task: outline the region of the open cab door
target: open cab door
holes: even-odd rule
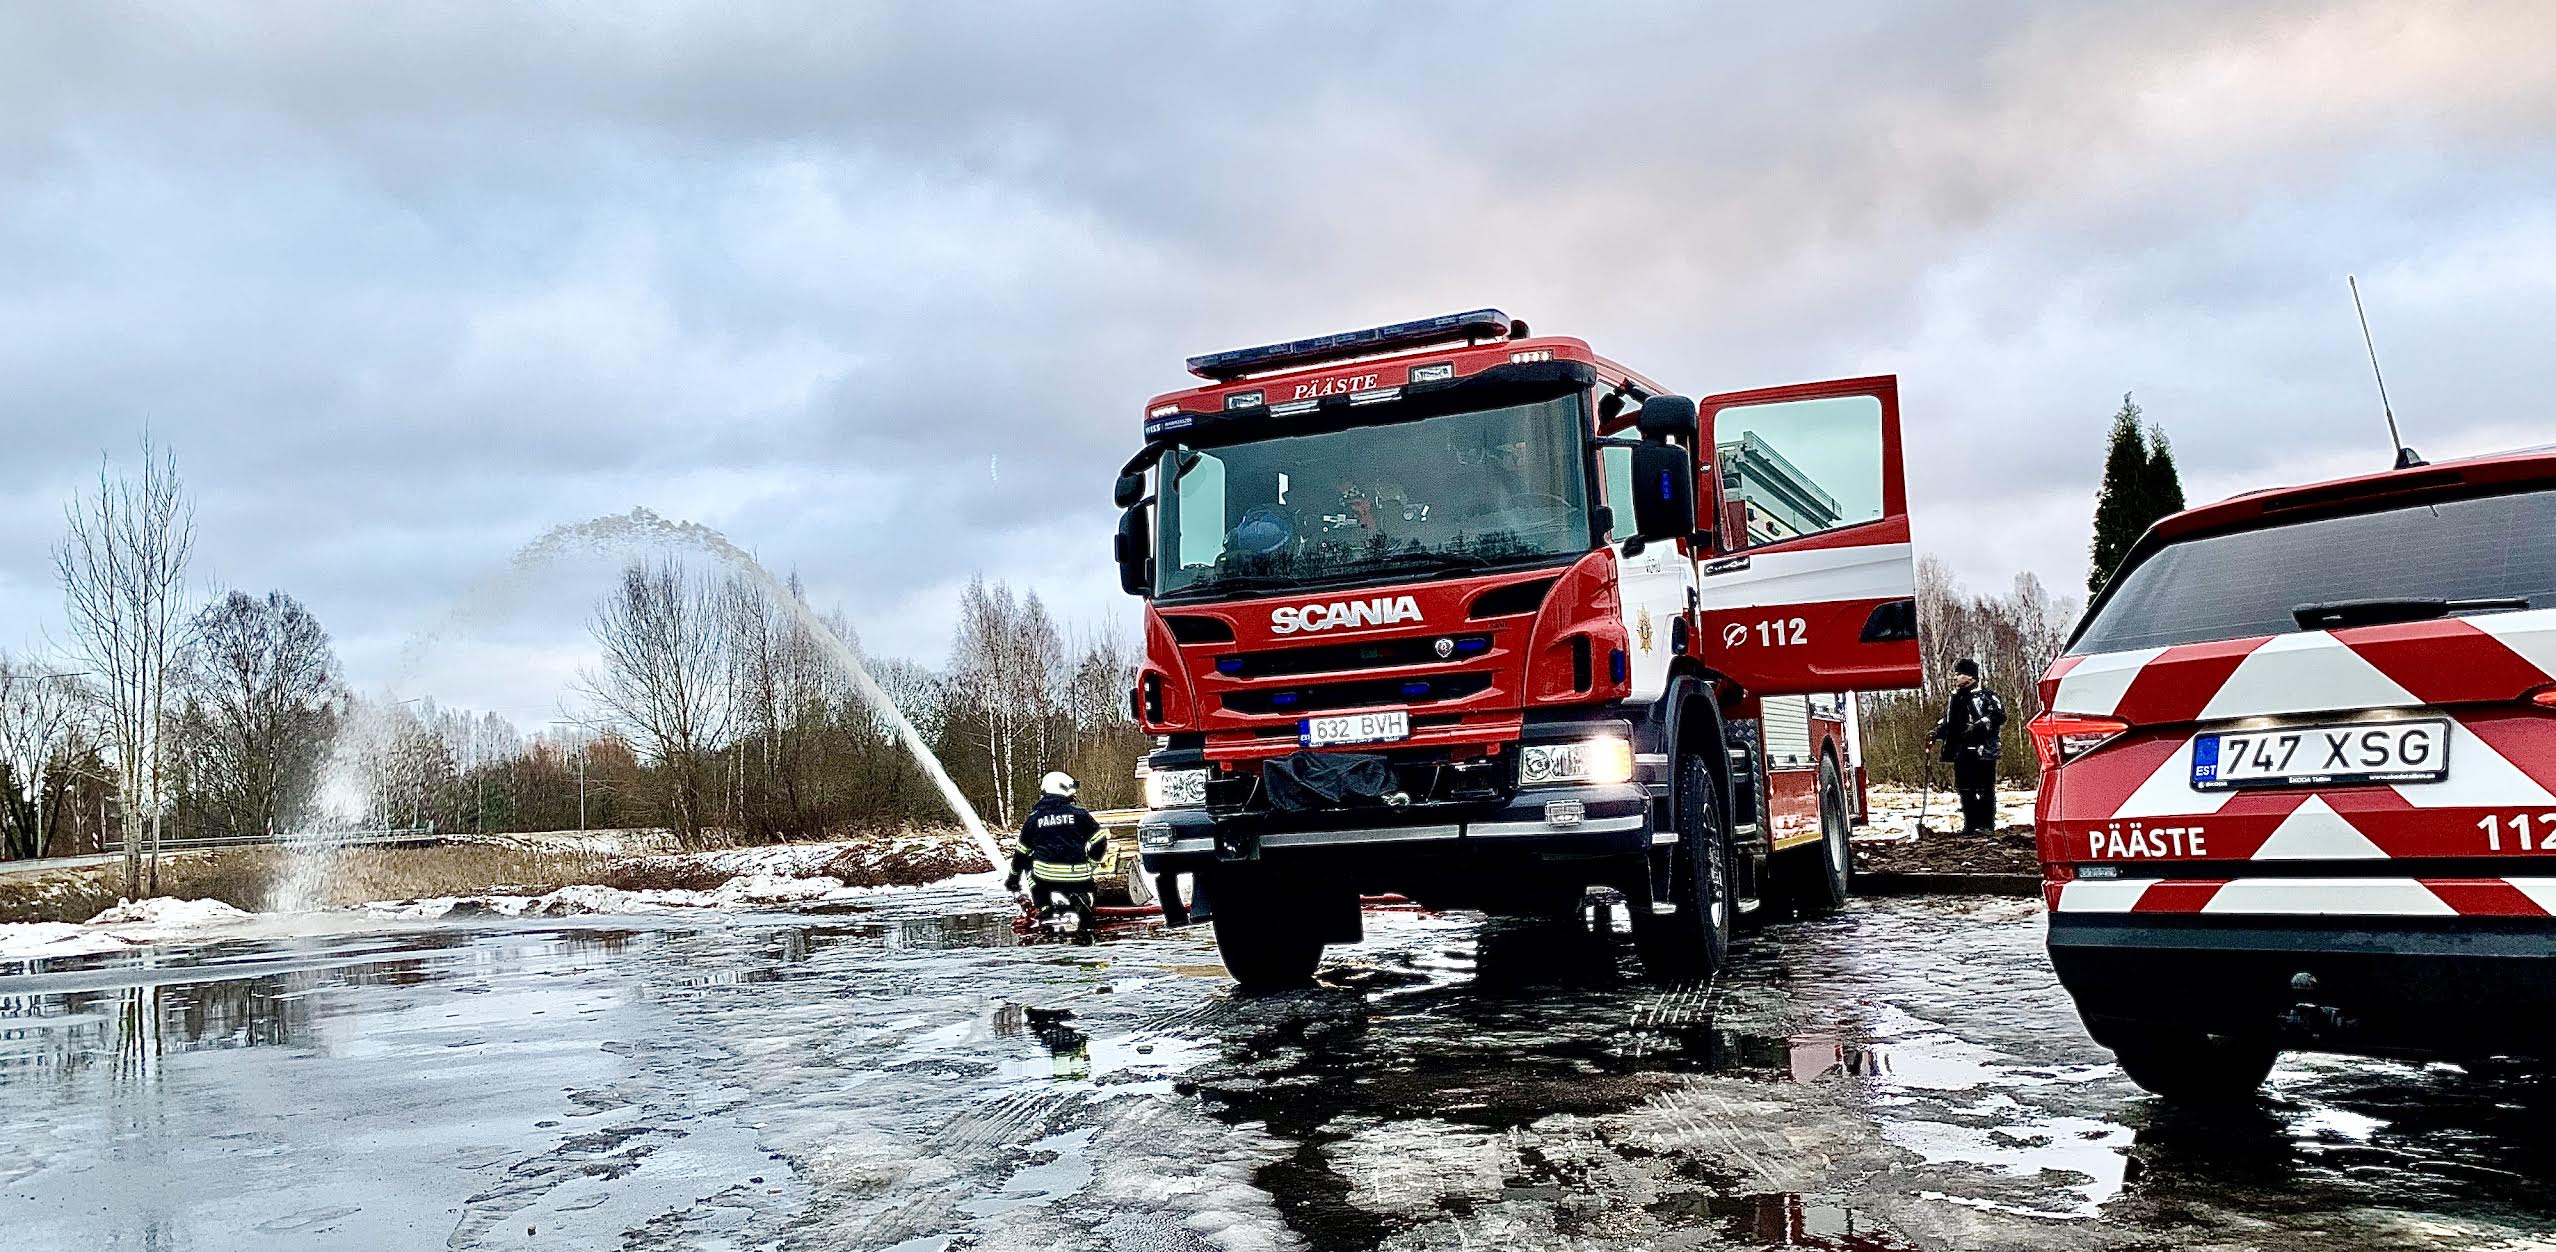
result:
[[[1921,672],[1895,375],[1720,394],[1698,401],[1700,433],[1712,451],[1709,524],[1718,539],[1698,569],[1699,650],[1707,663],[1756,697],[1917,687]]]

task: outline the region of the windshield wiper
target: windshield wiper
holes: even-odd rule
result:
[[[1495,562],[1483,557],[1456,553],[1424,552],[1394,554],[1357,562],[1338,571],[1343,576],[1360,576],[1372,573],[1393,572],[1437,573],[1444,572],[1474,572],[1491,567]]]
[[[2481,597],[2461,599],[2431,598],[2381,598],[2307,603],[2293,607],[2292,616],[2302,629],[2333,629],[2381,623],[2432,620],[2463,612],[2498,610],[2525,610],[2531,605],[2527,597]]]
[[[1228,592],[1277,591],[1293,590],[1304,585],[1305,580],[1295,576],[1263,574],[1232,574],[1195,582],[1178,589],[1175,595],[1190,596]]]

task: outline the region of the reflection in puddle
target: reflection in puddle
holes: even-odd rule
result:
[[[1765,1247],[1819,1249],[1828,1252],[1914,1252],[1915,1245],[1905,1242],[1833,1197],[1806,1197],[1793,1193],[1723,1194],[1703,1191],[1671,1192],[1646,1208],[1672,1226],[1717,1226],[1731,1237]]]
[[[1661,1063],[1681,1059],[1699,1071],[1761,1076],[1805,1084],[1832,1077],[1880,1077],[1893,1073],[1889,1049],[1817,1035],[1786,1036],[1758,1034],[1704,1025],[1667,1030],[1633,1030],[1619,1040],[1618,1053],[1629,1059],[1648,1059]]]

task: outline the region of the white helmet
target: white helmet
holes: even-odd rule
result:
[[[1040,790],[1043,795],[1070,799],[1077,794],[1080,785],[1073,777],[1062,771],[1050,771],[1041,778]]]

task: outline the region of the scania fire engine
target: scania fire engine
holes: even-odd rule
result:
[[[1143,448],[1120,473],[1116,554],[1124,590],[1148,601],[1133,712],[1159,744],[1144,764],[1149,806],[1138,839],[1149,872],[1195,874],[1228,969],[1246,987],[1300,984],[1317,970],[1323,945],[1361,938],[1360,895],[1397,892],[1432,907],[1564,915],[1596,887],[1622,894],[1645,969],[1664,979],[1708,975],[1726,953],[1735,925],[1770,901],[1833,909],[1849,890],[1848,832],[1864,806],[1851,691],[1913,686],[1919,665],[1895,378],[1879,376],[1686,399],[1567,337],[1531,337],[1523,322],[1486,310],[1191,358],[1199,384],[1146,405]]]
[[[2556,495],[2556,449],[2430,465],[2237,497],[2160,520],[2127,555],[2040,686],[2047,712],[2031,726],[2043,768],[2037,815],[2053,964],[2092,1033],[2143,1087],[2174,1098],[2248,1098],[2286,1047],[2449,1059],[2548,1055],[2556,1007]]]

